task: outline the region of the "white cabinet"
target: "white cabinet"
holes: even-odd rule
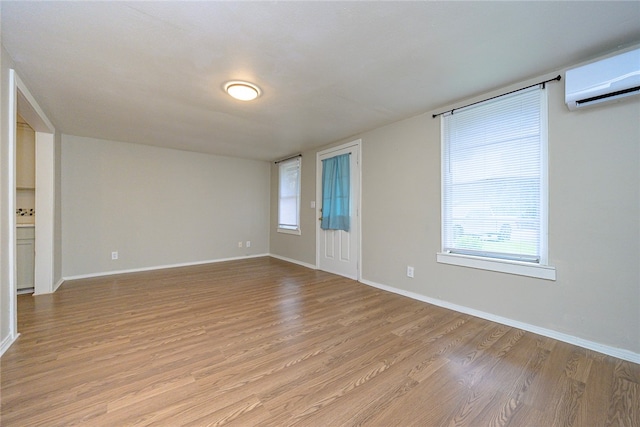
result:
[[[35,251],[35,227],[31,226],[27,227],[17,227],[17,289],[20,290],[34,287],[34,273]]]
[[[25,124],[17,123],[16,146],[16,187],[19,189],[35,189],[35,133],[33,129]]]

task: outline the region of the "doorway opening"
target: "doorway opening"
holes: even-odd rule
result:
[[[54,137],[55,129],[16,72],[12,68],[9,72],[9,139],[10,143],[9,156],[9,188],[7,205],[9,222],[8,238],[9,250],[9,287],[11,319],[10,332],[12,341],[18,338],[17,323],[17,296],[18,292],[17,273],[17,251],[23,248],[18,247],[17,230],[19,224],[17,218],[23,206],[16,206],[18,197],[18,186],[24,191],[33,191],[33,208],[34,218],[37,213],[37,221],[33,220],[33,249],[34,253],[33,282],[33,291],[34,295],[54,292],[54,264],[53,260],[54,252],[55,176],[55,144]],[[35,174],[32,183],[17,182],[17,141],[18,115],[34,132],[34,162]],[[24,203],[21,197],[18,202]]]
[[[35,154],[35,131],[18,112],[16,127],[16,146],[15,150],[16,166],[16,207],[15,211],[16,219],[16,286],[18,295],[23,294],[32,294],[34,290],[35,252],[35,224],[36,220],[35,203],[36,188],[35,183],[35,167],[36,163]]]

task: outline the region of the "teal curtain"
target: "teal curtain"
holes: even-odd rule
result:
[[[322,215],[321,228],[327,230],[340,230],[349,231],[350,225],[350,154],[345,154],[322,160],[323,167],[322,178]]]

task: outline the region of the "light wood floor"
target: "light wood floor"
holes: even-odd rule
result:
[[[1,359],[1,426],[113,426],[142,425],[341,426],[345,425],[394,426],[640,426],[640,366],[540,336],[391,294],[347,279],[269,258],[248,260],[67,282],[53,295],[18,297],[20,338]]]

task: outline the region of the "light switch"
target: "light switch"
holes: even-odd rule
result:
[[[310,208],[315,209],[316,205],[315,201],[311,201],[310,204]]]

